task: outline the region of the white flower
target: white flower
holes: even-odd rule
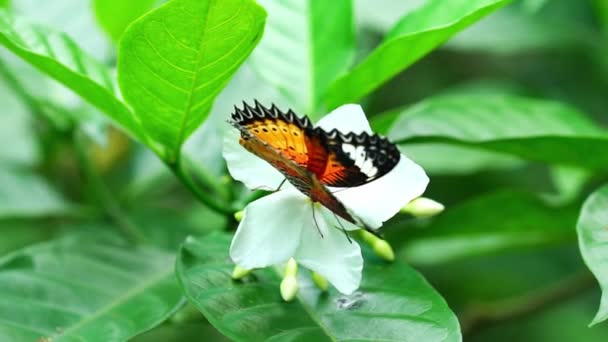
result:
[[[360,228],[340,218],[340,224],[332,212],[317,203],[313,205],[308,198],[286,182],[279,191],[257,200],[247,206],[231,245],[230,256],[237,265],[246,269],[259,268],[285,263],[292,257],[300,264],[323,276],[342,293],[349,294],[355,291],[360,284],[363,261],[359,246],[354,240],[351,244],[340,229],[354,230]],[[423,169],[402,154],[400,162],[387,174],[367,184],[357,187],[342,189],[334,194],[351,212],[372,228],[378,228],[409,202],[423,193],[428,183],[428,178]],[[268,163],[244,149],[239,143],[239,133],[233,129],[227,134],[224,144],[224,155],[229,171],[233,178],[244,183],[249,189],[275,190],[285,177]],[[323,118],[317,125],[328,131],[335,128],[344,133],[353,132],[357,133],[366,132],[371,133],[371,129],[363,111],[359,105],[350,104],[339,107]]]

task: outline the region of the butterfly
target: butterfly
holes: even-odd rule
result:
[[[291,109],[284,113],[273,104],[270,108],[263,107],[256,99],[254,107],[244,102],[242,110],[236,106],[229,122],[240,131],[239,143],[247,150],[269,163],[285,176],[286,180],[314,202],[318,202],[330,210],[336,215],[371,232],[376,233],[350,212],[334,195],[328,187],[348,188],[360,186],[376,180],[391,171],[399,162],[401,155],[396,146],[383,137],[365,132],[357,134],[353,132],[344,133],[334,129],[326,131],[319,127],[315,127],[307,116],[298,117]]]

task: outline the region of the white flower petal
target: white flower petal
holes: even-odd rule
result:
[[[320,120],[317,125],[327,131],[329,131],[335,128],[344,133],[354,132],[358,134],[363,132],[372,133],[372,131],[368,121],[360,105],[356,104],[346,104],[335,109]]]
[[[230,249],[230,256],[237,265],[247,269],[264,267],[285,262],[294,255],[300,241],[301,232],[303,228],[309,229],[312,222],[312,208],[307,198],[294,189],[279,191],[257,200],[251,203],[246,207],[243,218],[232,241]]]
[[[246,150],[244,147],[239,144],[240,133],[235,129],[229,129],[224,136],[224,147],[223,154],[227,164],[228,170],[232,177],[237,180],[242,182],[248,188],[252,190],[276,190],[285,177],[280,172],[267,162]]]
[[[358,187],[343,189],[332,188],[332,190],[340,190],[333,193],[351,212],[372,228],[379,228],[383,222],[389,219],[393,216],[403,207],[412,200],[420,196],[424,192],[429,181],[429,178],[421,167],[403,155],[395,168],[385,175],[371,182]]]
[[[307,268],[325,277],[340,292],[346,294],[350,294],[358,288],[362,277],[363,261],[360,248],[356,241],[349,242],[343,232],[338,229],[329,226],[323,216],[317,215],[317,222],[323,234],[323,238],[312,221],[310,226],[304,226],[302,230],[301,241],[294,257],[298,262]],[[318,205],[315,210],[319,209]]]

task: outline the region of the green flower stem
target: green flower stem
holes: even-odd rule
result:
[[[219,181],[207,172],[205,169],[201,168],[192,167],[192,164],[194,164],[191,159],[182,157],[181,160],[187,165],[181,167],[188,170],[196,170],[196,174],[198,181],[208,188],[212,189],[214,193],[222,197],[223,200],[228,201],[231,199],[231,193],[229,187]],[[192,181],[192,178],[187,171],[184,171],[189,177]]]
[[[235,211],[229,204],[218,201],[216,197],[211,196],[207,193],[201,190],[189,174],[184,169],[179,157],[175,162],[171,163],[167,162],[167,165],[177,178],[181,181],[200,202],[217,212],[222,214],[232,216]],[[210,183],[214,183],[207,180]]]
[[[134,243],[147,243],[147,238],[137,226],[133,224],[126,214],[122,210],[118,204],[117,206],[118,201],[114,198],[97,171],[88,156],[83,139],[76,130],[72,134],[73,140],[73,144],[79,166],[93,194],[105,212],[116,224],[121,230],[124,236]]]

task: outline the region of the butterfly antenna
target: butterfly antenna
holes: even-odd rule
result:
[[[332,212],[332,213],[336,219],[336,220],[342,231],[346,237],[349,243],[352,244],[352,240],[349,235],[347,231],[336,214]]]
[[[314,202],[311,202],[312,210],[313,222],[314,220],[317,229],[321,237],[324,238],[324,236],[320,229],[320,228],[316,219],[315,211],[314,206]]]

